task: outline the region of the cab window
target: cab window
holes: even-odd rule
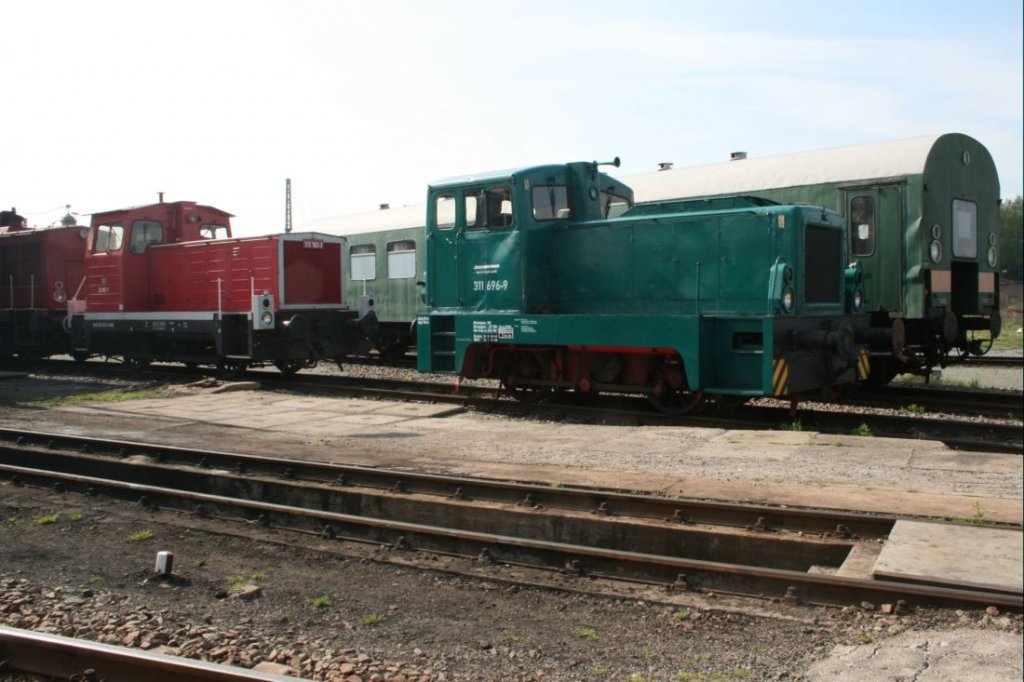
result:
[[[98,253],[116,251],[120,250],[123,241],[124,225],[123,221],[114,221],[107,223],[103,223],[97,226],[95,238],[93,246],[93,252]]]
[[[630,199],[611,193],[602,191],[600,194],[602,217],[607,218],[612,218],[619,217],[631,207],[632,203]]]
[[[977,206],[975,202],[955,199],[952,206],[953,240],[952,248],[953,256],[963,258],[977,258]]]
[[[539,221],[543,221],[572,218],[567,187],[562,185],[549,185],[547,186],[534,186],[531,191],[533,218]]]
[[[401,240],[394,242],[389,242],[386,247],[387,253],[388,279],[407,279],[415,277],[416,269],[416,246],[414,240]]]
[[[465,229],[470,230],[478,230],[483,228],[482,212],[477,209],[482,203],[484,193],[481,191],[471,191],[466,193],[464,197],[465,219]]]
[[[229,237],[229,231],[227,226],[216,224],[204,224],[200,226],[199,233],[200,238],[205,239],[225,239]]]
[[[850,206],[850,227],[851,253],[855,256],[871,256],[875,250],[875,212],[874,201],[871,196],[856,196],[851,199]]]
[[[486,219],[486,227],[493,229],[502,229],[512,227],[513,221],[511,189],[505,187],[493,189],[487,190],[486,195],[487,206]]]
[[[449,230],[455,227],[455,198],[451,195],[441,195],[436,198],[435,203],[435,218],[437,230]]]
[[[375,279],[375,267],[376,263],[375,256],[376,248],[374,244],[358,244],[350,247],[350,271],[352,280],[367,281]]]
[[[468,191],[465,195],[465,225],[467,230],[494,229],[504,229],[512,226],[513,219],[511,195],[510,189],[506,187],[492,189]]]
[[[158,221],[136,220],[132,222],[129,245],[129,251],[134,254],[142,254],[150,244],[157,244],[162,242],[163,238],[162,224]]]

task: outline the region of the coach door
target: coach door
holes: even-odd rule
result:
[[[845,188],[845,209],[849,232],[849,261],[860,261],[863,266],[864,280],[865,307],[868,311],[883,308],[891,313],[902,309],[902,293],[903,267],[901,260],[901,236],[903,231],[901,205],[902,185],[894,184],[863,187]]]

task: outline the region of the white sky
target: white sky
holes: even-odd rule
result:
[[[236,235],[283,230],[285,177],[292,180],[294,222],[424,201],[427,182],[452,175],[543,163],[622,158],[621,175],[650,171],[662,160],[685,166],[726,160],[730,151],[745,150],[751,157],[945,132],[963,132],[983,142],[995,157],[1004,198],[1022,194],[1023,81],[1021,0],[864,0],[860,2],[697,0],[459,2],[444,0],[287,0],[67,1],[6,2],[0,12],[0,80],[6,92],[0,115],[0,206],[14,206],[35,226],[58,221],[66,203],[84,213],[165,199],[199,201],[234,213]]]

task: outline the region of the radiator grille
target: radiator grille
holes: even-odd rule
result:
[[[810,225],[806,230],[804,271],[805,275],[804,286],[804,300],[809,303],[835,303],[841,300],[841,289],[843,266],[842,247],[842,235],[839,230]]]
[[[284,253],[284,290],[282,294],[282,304],[291,306],[300,305],[320,305],[327,304],[340,305],[342,301],[341,270],[341,244],[321,240],[283,241]]]

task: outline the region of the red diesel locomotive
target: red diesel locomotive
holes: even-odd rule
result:
[[[153,361],[181,362],[191,366],[216,365],[225,375],[236,375],[250,366],[272,364],[288,374],[323,360],[336,361],[368,350],[368,338],[375,333],[376,316],[368,300],[356,311],[346,305],[343,293],[342,259],[345,238],[313,233],[291,233],[232,239],[229,213],[190,201],[160,203],[93,214],[90,228],[75,232],[78,248],[67,250],[58,328],[62,328],[63,346],[34,346],[32,351],[16,353],[38,357],[67,351],[80,360],[93,355],[120,356],[129,365],[141,367]],[[59,261],[55,237],[39,242],[44,262]],[[36,230],[40,237],[56,230]],[[6,259],[0,277],[7,272]]]
[[[87,229],[78,226],[69,212],[59,227],[32,229],[26,227],[24,219],[12,209],[0,211],[0,359],[14,355],[27,359],[32,359],[70,352],[69,337],[62,325],[67,313],[68,288],[81,280],[84,270],[83,259]]]

